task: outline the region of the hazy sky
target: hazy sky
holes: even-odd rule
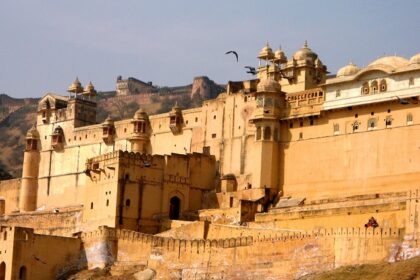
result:
[[[257,65],[256,55],[268,40],[274,51],[280,44],[289,57],[302,46],[305,39],[332,73],[351,60],[359,66],[363,66],[380,56],[393,54],[409,57],[420,52],[420,1],[339,1],[335,0],[311,1],[307,0],[271,1],[201,1],[197,0],[185,1],[138,1],[108,0],[37,1],[3,0],[0,7],[0,92],[16,97],[37,97],[49,92],[65,94],[68,85],[78,76],[83,85],[91,80],[99,91],[114,90],[117,75],[136,77],[144,81],[150,81],[161,86],[185,85],[191,83],[194,76],[205,75],[220,83],[225,83],[229,80],[240,80],[253,78],[242,68],[246,65]],[[224,53],[229,50],[236,50],[239,54],[239,63],[232,57]]]

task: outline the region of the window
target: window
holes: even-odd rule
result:
[[[256,140],[261,140],[261,128],[262,127],[258,126],[256,132]]]
[[[365,82],[362,86],[361,93],[364,95],[368,95],[369,93],[369,86],[367,82]]]
[[[214,132],[212,135],[212,138],[216,138],[216,134]]]
[[[26,280],[27,278],[27,271],[25,266],[21,266],[19,270],[19,280]]]
[[[289,128],[293,128],[293,122],[290,122],[289,124]]]
[[[300,132],[299,135],[299,140],[303,139],[303,132]]]
[[[382,79],[380,82],[380,91],[383,92],[387,90],[387,84],[385,79]]]
[[[233,208],[233,204],[234,198],[233,197],[230,197],[230,204],[229,202],[231,208],[232,206]]]
[[[106,202],[106,206],[109,206],[109,199],[107,199]]]
[[[300,127],[303,127],[303,121],[300,121]]]
[[[415,78],[411,77],[409,79],[409,86],[413,86],[414,84],[414,79]]]
[[[378,91],[378,83],[375,79],[375,81],[372,81],[371,84],[371,92],[373,93],[377,93]]]
[[[340,97],[341,95],[341,90],[337,89],[339,90],[336,90],[336,98]]]
[[[196,116],[195,121],[196,122],[198,122],[198,118]]]
[[[274,130],[273,137],[274,142],[275,141],[279,141],[279,132],[278,128],[275,128]]]
[[[312,119],[310,119],[310,125],[312,126],[314,124],[314,120]]]
[[[359,129],[359,122],[358,121],[354,121],[352,125],[352,129],[354,133],[355,132]]]
[[[333,126],[334,135],[339,134],[339,124],[337,123],[336,122]]]
[[[214,114],[213,119],[216,119],[216,115],[215,116]]]
[[[127,206],[125,207],[130,207],[131,203],[130,199],[127,199],[125,205]]]
[[[407,125],[411,125],[413,122],[413,116],[410,112],[408,115],[407,113],[406,122],[407,120]]]
[[[93,202],[91,202],[90,207],[90,209],[93,209]]]
[[[264,130],[264,140],[271,140],[271,127],[265,127]]]
[[[385,119],[385,123],[386,127],[388,127],[392,126],[392,120],[393,122],[392,116],[387,116]]]
[[[368,121],[368,130],[372,130],[376,128],[377,124],[377,122],[376,118],[370,118]]]

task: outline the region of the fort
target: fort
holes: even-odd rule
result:
[[[344,265],[400,261],[420,255],[419,201],[420,165],[420,53],[408,59],[397,56],[383,56],[362,69],[350,63],[331,76],[316,53],[306,43],[288,59],[281,49],[274,52],[267,44],[258,54],[257,78],[245,81],[228,82],[225,92],[193,109],[183,109],[175,105],[170,112],[150,116],[141,108],[129,119],[115,120],[110,116],[102,123],[96,123],[96,90],[91,83],[83,87],[77,79],[69,86],[67,95],[48,93],[39,101],[36,123],[27,133],[22,178],[0,182],[0,279],[64,279],[77,270],[110,267],[112,275],[121,275],[130,268],[154,270],[156,279],[293,279],[308,274],[332,269]],[[135,88],[153,90],[153,85],[132,78],[117,81],[118,95],[125,96]]]

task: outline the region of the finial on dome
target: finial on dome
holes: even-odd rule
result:
[[[304,47],[303,45],[304,48],[308,48],[308,43],[306,39],[304,42]]]

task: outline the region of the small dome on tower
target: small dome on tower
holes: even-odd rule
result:
[[[26,135],[26,139],[39,139],[39,133],[36,128],[34,124],[28,131]]]
[[[287,62],[287,58],[284,52],[280,47],[274,54],[274,58],[276,62],[282,63],[286,63]]]
[[[265,78],[267,79],[263,79],[258,83],[257,88],[257,92],[279,92],[281,91],[281,87],[279,83],[273,79],[271,78]]]
[[[319,56],[311,50],[308,46],[308,44],[306,40],[305,41],[304,46],[296,52],[294,53],[293,58],[296,60],[310,60],[315,61],[315,59]]]
[[[354,75],[360,71],[360,68],[359,68],[354,64],[351,62],[349,64],[339,69],[337,73],[337,77],[341,77]]]
[[[410,64],[420,64],[420,53],[419,53],[415,55],[410,58],[409,63]]]
[[[259,60],[260,59],[264,59],[267,60],[275,58],[272,50],[268,43],[268,41],[266,45],[263,49],[262,47],[262,49],[258,55]]]
[[[97,92],[96,91],[92,83],[93,82],[89,82],[85,87],[83,93],[85,95],[92,96],[96,95]]]
[[[80,80],[79,82],[78,77],[76,77],[75,81],[69,86],[67,91],[70,92],[75,93],[79,93],[83,92],[83,87],[81,85]]]
[[[143,108],[139,108],[141,109],[138,109],[135,113],[133,118],[136,119],[148,119],[148,115],[144,109]]]

